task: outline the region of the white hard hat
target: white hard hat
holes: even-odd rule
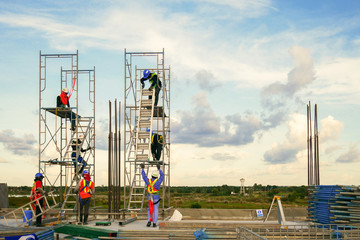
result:
[[[68,88],[63,88],[62,91],[66,93],[68,93],[69,92]]]
[[[154,178],[158,178],[158,174],[159,176],[158,171],[153,171],[151,176]]]

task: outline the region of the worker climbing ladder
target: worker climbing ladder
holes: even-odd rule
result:
[[[149,176],[150,173],[157,170],[156,165],[159,164],[164,174],[164,178],[160,192],[160,208],[170,207],[170,68],[165,68],[164,59],[164,51],[160,52],[127,52],[125,49],[125,62],[124,125],[124,177],[124,208],[130,211],[142,211],[144,207],[148,207],[144,204],[146,193],[145,184],[142,178],[140,163],[145,165],[145,173]],[[150,85],[146,82],[147,87],[142,88],[140,80],[143,76],[144,70],[148,70],[152,73],[157,73],[158,79],[162,82],[162,86],[159,96],[158,106],[154,106],[155,98],[155,93],[154,89],[148,90]],[[162,153],[159,161],[154,161],[151,150],[151,142],[152,132],[163,136],[162,148],[163,147]]]
[[[139,166],[142,162],[146,167],[146,173],[148,173],[151,160],[151,131],[153,123],[154,95],[154,90],[149,90],[141,89],[139,111],[135,133],[136,138],[135,147],[135,160],[136,164],[135,173],[131,187],[129,201],[128,205],[128,209],[137,210],[141,210],[143,206],[145,194],[145,185],[141,173],[141,169]],[[148,99],[149,96],[152,96],[152,99]]]
[[[86,151],[81,157],[84,162],[82,163],[78,161],[83,146],[85,143],[88,147],[92,142],[87,142],[88,138],[87,137],[91,129],[92,119],[90,118],[82,118],[78,120],[77,128],[77,132],[73,132],[72,136],[66,150],[64,157],[63,162],[67,162],[66,167],[67,171],[71,173],[70,175],[69,184],[66,182],[65,186],[67,187],[64,193],[63,200],[60,213],[62,214],[68,211],[73,211],[73,205],[76,205],[77,201],[77,194],[75,194],[74,189],[81,179],[82,175],[82,170],[90,168],[83,165],[86,160]],[[92,148],[88,150],[93,151]]]

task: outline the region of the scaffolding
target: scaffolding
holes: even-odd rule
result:
[[[148,173],[156,169],[156,165],[160,164],[161,168],[164,173],[164,178],[160,192],[161,199],[160,206],[164,209],[170,207],[170,67],[165,68],[165,58],[164,49],[160,52],[127,52],[125,48],[124,73],[124,133],[123,137],[124,151],[124,165],[123,169],[124,177],[124,209],[141,212],[143,209],[146,192],[144,181],[142,179],[140,165],[142,162],[146,166],[145,170]],[[142,89],[140,81],[145,68],[157,74],[158,78],[162,83],[162,88],[159,94],[159,102],[158,106],[154,106],[154,91],[147,90],[148,86]],[[163,136],[163,148],[160,161],[153,161],[150,147],[151,143],[151,133],[156,133]]]
[[[91,177],[95,182],[95,68],[88,70],[79,70],[79,56],[78,51],[73,54],[42,54],[40,50],[39,65],[39,146],[38,150],[39,164],[39,172],[43,173],[45,177],[44,185],[52,187],[60,187],[60,202],[62,202],[61,210],[66,210],[65,203],[76,204],[76,196],[72,191],[80,180],[81,176],[79,173],[82,165],[78,162],[80,156],[86,162],[85,169],[89,170]],[[56,98],[61,92],[64,87],[70,89],[69,96],[70,108],[61,108],[56,106]],[[52,63],[54,58],[61,66]],[[59,77],[59,67],[60,69],[60,81],[53,80]],[[72,203],[69,198],[71,194],[74,198]],[[84,152],[81,151],[84,146],[88,150]],[[86,87],[88,89],[88,93],[84,95]],[[82,115],[80,116],[79,106],[81,106],[81,111]],[[95,205],[95,196],[92,201]],[[76,124],[71,126],[70,122]],[[81,137],[82,141],[78,141]]]

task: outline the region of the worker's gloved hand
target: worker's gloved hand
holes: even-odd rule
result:
[[[145,86],[145,85],[143,82],[141,86],[142,86],[142,90]]]
[[[143,170],[145,167],[144,163],[141,163],[140,166]]]
[[[156,166],[159,171],[160,168],[160,164],[157,164]]]
[[[87,150],[93,149],[92,148],[92,147],[88,147]]]
[[[147,90],[152,91],[152,87],[148,87],[150,88]]]

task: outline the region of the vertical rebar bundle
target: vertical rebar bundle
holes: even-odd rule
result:
[[[121,186],[120,176],[121,170],[121,151],[120,147],[121,141],[120,127],[121,115],[121,104],[119,101],[119,110],[117,104],[117,100],[115,100],[114,107],[114,124],[112,124],[112,109],[110,100],[109,102],[109,123],[108,146],[108,213],[116,213],[120,211],[121,192],[120,194]],[[119,218],[119,215],[112,215],[116,218]],[[112,130],[112,125],[114,125],[114,133]]]
[[[311,113],[311,106],[310,101],[307,107],[307,138],[308,160],[308,186],[315,185],[320,185],[319,166],[319,142],[318,133],[317,112],[317,104],[315,104],[314,123],[314,134],[313,136],[311,124],[312,126]]]

